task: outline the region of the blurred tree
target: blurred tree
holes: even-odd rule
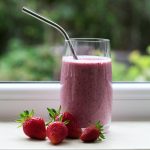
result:
[[[21,41],[17,39],[12,39],[14,40],[10,41],[9,46],[10,52],[5,54],[4,57],[1,58],[0,63],[0,79],[2,79],[6,81],[27,81],[25,80],[32,81],[42,81],[57,80],[59,79],[57,75],[59,70],[58,62],[57,58],[50,48],[47,47],[43,45],[44,46],[37,46],[33,48],[34,47],[24,45]]]
[[[150,32],[148,28],[150,25],[150,15],[149,11],[150,7],[150,1],[148,0],[118,0],[93,0],[95,1],[88,0],[84,1],[78,0],[75,1],[71,0],[63,0],[61,1],[55,0],[51,1],[46,1],[48,2],[47,9],[47,14],[45,10],[45,14],[60,24],[68,30],[71,36],[76,37],[99,37],[110,38],[113,49],[118,49],[129,50],[133,48],[139,48],[144,54],[147,46],[150,42],[149,38]]]
[[[150,43],[150,37],[149,39],[150,31],[149,29],[150,25],[150,0],[84,0],[86,1],[78,0],[14,0],[0,0],[0,58],[0,79],[9,80],[47,80],[58,77],[58,70],[60,66],[57,65],[59,58],[55,58],[53,49],[49,48],[51,46],[59,42],[64,39],[56,30],[27,15],[23,14],[21,11],[22,6],[25,6],[55,21],[66,29],[71,37],[94,37],[92,38],[101,37],[111,39],[111,45],[113,50],[121,50],[128,51],[133,49],[137,49],[141,51],[140,53],[133,53],[136,57],[130,57],[135,61],[129,60],[131,64],[130,69],[128,66],[114,62],[113,67],[114,72],[113,76],[114,80],[134,80],[142,71],[145,80],[150,80],[148,67],[149,63],[149,56],[144,56],[149,52],[145,50]],[[128,73],[124,76],[121,75],[128,71]],[[140,57],[142,61],[139,61]],[[56,71],[53,69],[56,68]]]
[[[34,44],[41,43],[43,42],[44,32],[43,28],[40,23],[39,25],[37,22],[38,21],[33,20],[33,18],[26,16],[22,13],[21,12],[20,4],[18,0],[7,0],[3,1],[0,1],[0,22],[1,20],[0,27],[0,54],[5,53],[7,49],[8,43],[11,39],[15,38],[19,38],[23,41],[29,44]]]
[[[26,0],[22,1],[16,0],[6,0],[4,1],[0,1],[0,21],[1,19],[0,30],[1,52],[5,50],[7,46],[7,42],[12,38],[18,37],[19,38],[30,44],[39,43],[44,43],[45,39],[49,37],[52,39],[57,39],[56,34],[52,29],[48,30],[42,26],[44,25],[31,17],[24,15],[21,11],[21,6],[25,5],[26,6],[48,17],[57,22],[65,28],[69,33],[71,37],[102,37],[111,39],[111,44],[114,49],[121,49],[125,50],[135,48],[139,48],[144,53],[147,46],[150,42],[149,36],[150,32],[148,29],[150,25],[150,1],[148,0],[112,0],[93,0],[95,1],[88,0],[84,1],[78,0],[44,0],[46,1],[38,0]]]

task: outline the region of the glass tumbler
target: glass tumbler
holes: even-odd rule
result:
[[[108,39],[94,38],[72,38],[70,40],[76,53],[78,58],[77,60],[73,58],[68,42],[69,41],[65,41],[65,52],[66,50],[65,56],[62,57],[61,78],[60,77],[61,88],[60,97],[60,101],[62,109],[62,113],[66,111],[72,113],[79,122],[80,127],[84,128],[99,121],[103,124],[105,129],[108,129],[110,124],[111,119],[112,105],[112,69],[110,53],[110,42]]]

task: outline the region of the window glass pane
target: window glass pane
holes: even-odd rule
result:
[[[53,81],[59,80],[61,62],[61,58],[63,54],[63,50],[64,38],[57,30],[21,12],[22,6],[25,6],[43,15],[48,18],[50,18],[65,28],[71,37],[75,37],[98,38],[98,37],[111,39],[111,46],[113,70],[113,81],[150,81],[150,29],[149,31],[150,23],[150,0],[115,0],[117,1],[109,0],[97,0],[93,1],[89,0],[84,1],[78,0],[68,0],[64,1],[52,0],[19,0],[6,0],[4,1],[0,1],[0,56],[0,81]]]

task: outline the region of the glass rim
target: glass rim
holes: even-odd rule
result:
[[[65,40],[65,42],[71,41],[71,42],[75,41],[84,42],[110,42],[110,40],[109,39],[101,38],[70,38],[70,40]]]

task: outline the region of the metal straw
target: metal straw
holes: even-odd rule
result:
[[[78,59],[73,47],[71,42],[70,38],[65,30],[60,26],[54,22],[36,13],[32,11],[25,7],[23,7],[22,10],[23,12],[41,21],[53,27],[62,33],[62,34],[67,41],[69,45],[74,58],[74,59]]]

